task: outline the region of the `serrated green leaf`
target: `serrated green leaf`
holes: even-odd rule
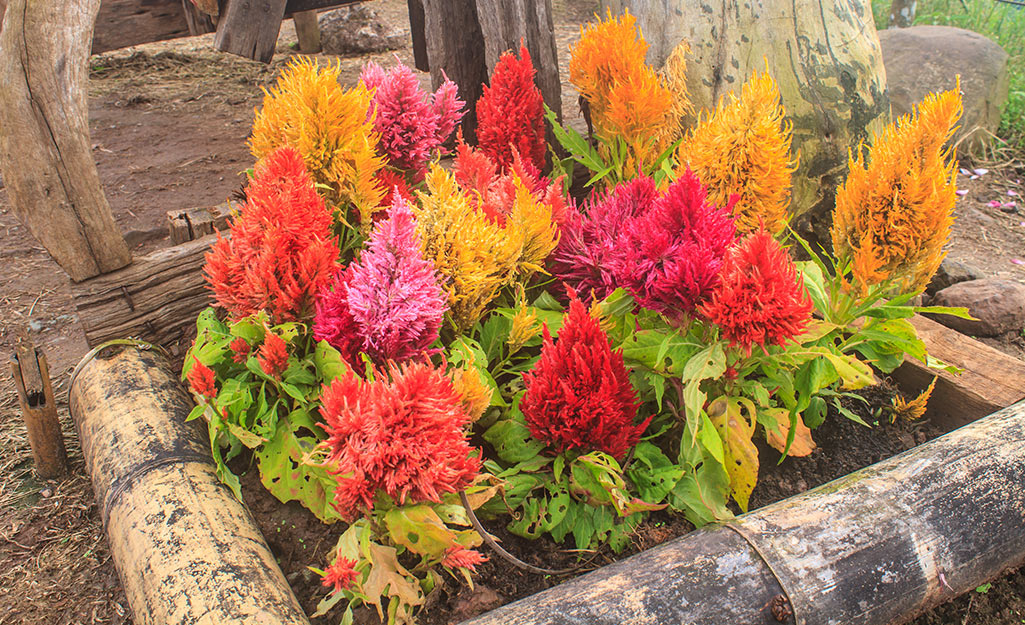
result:
[[[343,360],[339,351],[324,340],[320,340],[317,344],[314,351],[314,357],[313,361],[319,378],[323,383],[328,384],[334,380],[345,375],[349,371],[349,367]]]
[[[304,463],[304,456],[312,450],[318,441],[312,429],[314,423],[307,412],[297,410],[281,421],[274,436],[255,452],[262,483],[274,496],[284,503],[298,501],[322,521],[329,524],[341,517],[331,504],[336,480],[324,467]]]
[[[484,439],[495,448],[496,453],[502,460],[512,463],[518,463],[535,457],[544,449],[545,445],[531,437],[529,430],[525,424],[512,419],[504,419],[499,421],[485,431],[483,435]]]

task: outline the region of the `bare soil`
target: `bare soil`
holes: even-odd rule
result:
[[[0,624],[127,624],[132,622],[110,555],[66,407],[68,373],[87,350],[71,299],[68,278],[15,218],[0,182],[0,353],[11,354],[18,340],[29,340],[46,351],[71,460],[71,475],[59,480],[36,480],[9,369],[0,371],[0,607]],[[215,53],[210,35],[113,52],[91,59],[90,116],[94,156],[115,217],[137,255],[166,246],[166,212],[221,203],[239,187],[252,160],[245,145],[254,110],[263,97],[259,87],[270,85],[292,52],[292,24],[284,24],[275,61],[269,66]],[[992,199],[1015,200],[1006,191],[1025,193],[1025,169],[1018,161],[1000,164],[963,163],[966,168],[986,167],[991,171],[974,180],[959,176],[959,185],[970,192],[959,200],[950,257],[980,268],[986,275],[1025,281],[1025,244],[1025,207],[1019,196],[1016,213],[987,206]],[[928,423],[887,425],[871,430],[834,417],[815,433],[823,450],[807,459],[791,459],[762,473],[754,499],[762,504],[800,491],[886,457],[938,434]],[[305,566],[321,564],[334,533],[303,519],[301,510],[272,502],[249,475],[246,497],[304,606],[311,610],[323,593]],[[557,583],[560,579],[529,576],[494,561],[484,564],[475,593],[450,579],[424,619],[431,624],[453,622]],[[918,619],[918,625],[949,623],[1003,625],[1025,623],[1025,574],[1002,577],[985,592],[972,592]],[[596,0],[553,0],[562,73],[566,76],[567,47],[598,6]],[[541,565],[558,568],[576,560],[554,544],[522,541],[495,528],[509,549]],[[638,551],[690,530],[686,523],[668,515],[655,516],[639,531],[632,549]],[[345,84],[354,84],[365,60],[391,64],[392,53],[339,58]],[[378,0],[370,5],[392,24],[407,25],[404,0]],[[565,85],[562,108],[569,124],[581,124],[574,91]],[[994,346],[1025,358],[1022,336],[1001,337]],[[586,560],[587,567],[605,565],[613,556],[600,550]],[[412,67],[411,47],[395,54]]]

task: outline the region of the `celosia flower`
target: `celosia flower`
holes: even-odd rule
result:
[[[505,232],[510,239],[519,242],[521,250],[518,260],[518,268],[521,273],[527,274],[543,270],[544,261],[557,245],[559,238],[558,229],[552,218],[551,209],[543,203],[537,201],[529,190],[519,178],[515,178],[514,183],[516,190],[514,205],[506,221]]]
[[[306,57],[297,57],[283,71],[275,87],[265,92],[263,106],[255,115],[249,146],[254,156],[261,158],[283,145],[290,145],[300,152],[308,170],[316,182],[325,186],[325,198],[332,208],[343,210],[349,203],[357,209],[360,220],[369,231],[370,216],[380,204],[385,191],[376,184],[375,174],[385,163],[376,153],[378,135],[373,129],[373,116],[368,117],[372,94],[363,84],[345,91],[339,84],[340,69],[337,64],[323,67]]]
[[[831,233],[834,252],[840,259],[850,259],[856,288],[863,292],[878,284],[892,281],[900,292],[913,292],[924,288],[944,257],[943,247],[949,236],[956,197],[956,162],[953,149],[943,147],[952,134],[962,110],[959,88],[926,97],[913,116],[905,116],[876,137],[865,158],[860,148],[849,160],[849,172],[846,182],[838,189]]]
[[[271,153],[258,164],[246,192],[247,201],[240,214],[231,222],[231,239],[219,237],[206,257],[205,273],[218,304],[227,309],[234,318],[241,318],[265,309],[274,323],[308,319],[312,314],[315,294],[331,277],[337,262],[338,241],[331,233],[332,216],[319,196],[298,152],[286,146]]]
[[[570,81],[589,103],[592,118],[601,117],[608,105],[608,97],[614,86],[634,75],[644,66],[648,46],[636,27],[636,18],[627,12],[618,19],[612,17],[612,12],[608,9],[607,18],[581,29],[580,39],[571,49],[569,65]]]
[[[898,418],[909,420],[916,420],[921,418],[926,412],[928,401],[935,387],[938,376],[935,376],[928,387],[924,390],[913,400],[907,400],[899,394],[894,396],[891,401],[891,423],[895,422]]]
[[[511,321],[511,327],[507,341],[509,347],[511,352],[516,352],[528,342],[539,334],[540,330],[536,314],[533,310],[521,305],[514,315]]]
[[[376,226],[357,264],[351,269],[346,292],[348,308],[363,338],[362,350],[378,363],[390,360],[400,361],[423,352],[438,336],[440,326],[447,307],[447,297],[438,284],[433,264],[423,258],[420,240],[409,204],[399,197],[389,211],[388,217]]]
[[[453,545],[447,549],[441,564],[444,566],[452,569],[457,568],[466,568],[472,572],[476,572],[476,566],[487,561],[489,559],[476,550],[468,549],[460,545]]]
[[[232,360],[236,363],[242,364],[246,362],[248,356],[251,351],[251,346],[243,337],[238,337],[229,343],[229,348],[232,352]]]
[[[462,332],[473,326],[483,313],[486,306],[497,294],[500,287],[508,282],[514,276],[522,247],[521,242],[509,237],[502,228],[490,221],[457,186],[454,177],[437,165],[433,165],[426,179],[427,193],[420,193],[421,206],[413,208],[417,221],[425,258],[433,262],[442,280],[442,286],[447,293],[452,320],[457,331]]]
[[[675,321],[680,321],[708,296],[718,283],[724,257],[735,236],[735,226],[728,212],[731,207],[719,208],[707,201],[704,188],[696,176],[688,170],[661,195],[655,200],[650,210],[625,224],[611,263],[616,283],[628,289],[641,306],[665,314]]]
[[[375,115],[374,126],[380,137],[379,147],[392,167],[411,172],[415,180],[421,180],[432,155],[447,139],[462,116],[463,102],[457,98],[457,85],[446,79],[433,95],[421,90],[417,75],[401,62],[387,71],[375,63],[369,62],[363,68],[360,79],[367,88],[375,90],[370,114]]]
[[[617,254],[618,238],[628,222],[649,210],[658,194],[651,178],[639,177],[626,183],[622,183],[596,200],[592,200],[583,214],[573,212],[562,228],[560,242],[553,254],[550,265],[552,272],[566,284],[582,295],[585,302],[595,299],[604,299],[618,287],[611,261]]]
[[[682,134],[682,122],[685,117],[693,113],[693,109],[686,83],[686,56],[691,51],[688,43],[685,39],[680,41],[670,54],[660,72],[664,86],[672,94],[672,104],[667,121],[659,131],[657,135],[657,145],[660,152],[670,147]]]
[[[711,299],[700,308],[701,313],[720,328],[723,337],[750,355],[753,345],[764,349],[770,345],[780,345],[802,332],[811,318],[813,306],[788,254],[768,232],[760,231],[747,237],[728,254],[718,287],[713,291]]]
[[[446,374],[427,363],[408,363],[404,365],[390,365],[387,371],[377,371],[374,382],[362,381],[350,372],[324,387],[321,397],[327,440],[323,443],[329,451],[327,462],[337,481],[333,505],[346,520],[373,508],[375,495],[381,490],[399,504],[440,501],[442,494],[458,491],[473,481],[480,469],[480,458],[474,455],[463,430],[470,420],[459,394]]]
[[[400,197],[410,202],[415,202],[415,197],[405,176],[393,169],[389,168],[384,168],[379,170],[376,176],[379,185],[387,191],[382,200],[381,207],[391,207],[395,201],[396,197]]]
[[[682,169],[688,166],[706,186],[709,200],[719,206],[725,206],[734,194],[738,199],[732,210],[740,233],[752,233],[763,227],[776,235],[786,226],[788,219],[787,210],[790,198],[791,175],[796,168],[790,154],[792,124],[784,120],[784,114],[777,85],[768,74],[754,74],[743,86],[740,99],[730,93],[710,116],[702,118],[689,136],[677,149],[677,160]]]
[[[652,163],[661,151],[660,137],[679,128],[679,119],[669,118],[674,111],[674,98],[655,71],[646,65],[613,85],[607,96],[607,104],[596,113],[592,108],[592,118],[597,134],[605,138],[622,138],[630,148],[632,159],[627,162],[627,166],[635,170],[638,166]]]
[[[359,578],[359,574],[355,569],[357,562],[354,560],[340,556],[338,556],[336,560],[325,570],[322,579],[322,585],[326,587],[333,588],[334,592],[338,592],[344,589],[349,589],[354,581]]]
[[[539,170],[544,167],[546,146],[542,94],[534,82],[535,71],[527,48],[521,44],[519,60],[511,51],[502,54],[492,74],[490,87],[484,86],[483,93],[476,105],[478,124],[476,133],[480,150],[496,163],[502,171],[512,165],[514,150]]]
[[[557,341],[553,340],[545,325],[540,358],[534,368],[524,375],[526,389],[520,407],[532,436],[560,452],[567,449],[603,451],[619,459],[637,443],[648,422],[634,424],[639,401],[629,381],[621,350],[613,352],[606,335],[581,301],[571,294],[570,306]]]
[[[212,370],[193,356],[194,363],[187,376],[191,391],[197,395],[211,399],[216,398],[217,392],[215,374]]]
[[[286,342],[279,336],[272,332],[266,331],[264,341],[259,350],[257,358],[262,371],[269,376],[280,379],[280,375],[287,367],[288,355]]]
[[[318,293],[313,328],[314,339],[318,341],[323,340],[338,349],[343,358],[351,364],[355,363],[356,356],[363,348],[363,337],[349,307],[348,292],[348,285],[352,275],[352,266],[337,271],[330,286],[324,288]]]
[[[460,396],[464,407],[471,421],[476,421],[483,415],[486,409],[490,406],[493,394],[493,390],[483,382],[477,369],[471,363],[463,368],[456,369],[451,372],[453,384]]]

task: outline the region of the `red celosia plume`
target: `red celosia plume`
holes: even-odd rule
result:
[[[359,573],[355,569],[357,562],[354,560],[340,556],[339,555],[335,562],[326,569],[322,578],[322,585],[331,588],[336,592],[344,589],[348,589],[355,580],[359,577]]]
[[[259,351],[257,358],[262,371],[268,375],[276,378],[280,378],[281,374],[287,367],[288,354],[286,342],[275,333],[268,331],[265,335],[264,341]]]
[[[535,71],[526,47],[521,44],[519,60],[512,52],[504,53],[496,65],[489,86],[484,87],[483,94],[476,104],[478,120],[477,137],[480,150],[498,164],[503,172],[513,164],[513,151],[517,152],[538,170],[543,169],[546,149],[542,94],[534,82]]]
[[[413,362],[378,371],[374,382],[360,380],[350,372],[324,387],[321,399],[329,452],[328,463],[337,478],[334,506],[346,520],[373,508],[376,493],[381,490],[399,504],[439,501],[442,494],[457,491],[469,484],[480,471],[480,459],[474,455],[463,431],[471,420],[459,394],[447,374],[427,363]]]
[[[613,352],[599,321],[590,315],[582,302],[571,293],[570,307],[557,341],[553,340],[546,326],[540,359],[532,371],[525,374],[526,393],[521,401],[520,407],[532,435],[559,451],[570,449],[603,451],[619,459],[638,441],[648,422],[634,424],[639,402],[635,391],[631,386],[621,352]]]
[[[195,394],[212,399],[217,396],[217,392],[215,380],[215,375],[213,371],[193,356],[193,365],[186,377],[191,389]]]

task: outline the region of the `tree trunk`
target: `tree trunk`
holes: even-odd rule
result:
[[[888,28],[908,28],[914,23],[917,2],[916,0],[893,0],[891,5],[888,24]]]
[[[73,280],[78,281],[130,264],[132,256],[115,222],[102,189],[91,151],[86,90],[88,57],[92,30],[101,0],[78,0],[63,2],[9,1],[0,38],[0,153],[0,164],[14,213]]]
[[[561,117],[561,86],[552,15],[551,0],[476,0],[477,13],[484,41],[485,57],[489,75],[493,70],[503,52],[510,50],[518,52],[521,41],[526,45],[537,73],[535,79],[546,104]]]
[[[482,87],[488,78],[481,27],[478,18],[475,0],[423,0],[425,19],[424,25],[428,60],[434,89],[438,88],[446,76],[458,85],[460,98],[467,102],[467,110],[462,123],[463,132],[468,139],[474,136],[476,125],[475,103],[482,93]]]
[[[884,67],[869,0],[728,0],[711,6],[702,0],[602,0],[615,13],[630,9],[649,44],[648,62],[659,68],[679,42],[686,38],[692,49],[687,61],[687,85],[696,109],[713,108],[726,93],[737,90],[756,71],[768,70],[779,86],[786,115],[793,123],[793,153],[801,158],[794,179],[791,210],[798,217],[794,223],[798,230],[827,246],[836,186],[846,177],[848,150],[883,128],[891,116]]]

